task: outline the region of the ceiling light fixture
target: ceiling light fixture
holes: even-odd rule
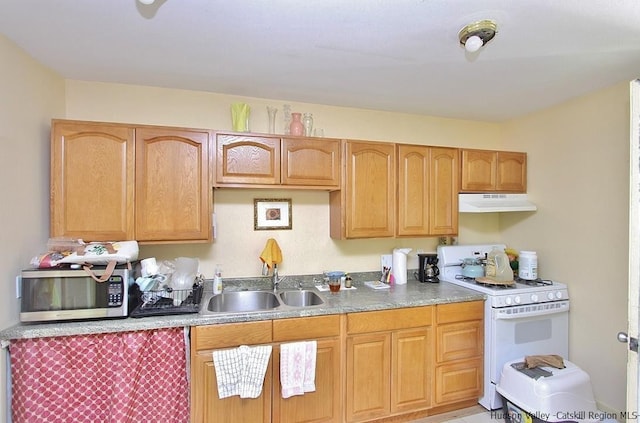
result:
[[[138,0],[141,4],[148,5],[149,5],[153,4],[155,0]]]
[[[496,33],[497,26],[495,22],[491,20],[482,20],[470,24],[461,29],[458,35],[459,37],[460,44],[464,46],[467,52],[473,53],[477,51],[491,40],[493,39]]]

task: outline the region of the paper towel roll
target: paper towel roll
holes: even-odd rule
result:
[[[392,259],[392,274],[394,278],[394,284],[407,284],[407,257],[408,253],[413,249],[409,248],[397,248],[393,250]]]

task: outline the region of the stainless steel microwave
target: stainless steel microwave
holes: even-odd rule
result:
[[[25,322],[35,322],[124,317],[128,317],[128,295],[130,271],[126,268],[115,268],[106,282],[99,282],[95,280],[83,269],[71,270],[49,269],[25,270],[21,272],[21,302],[20,321]],[[96,276],[103,276],[106,269],[93,266],[92,270]]]

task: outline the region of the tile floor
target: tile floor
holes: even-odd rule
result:
[[[410,423],[500,423],[504,422],[503,416],[498,412],[490,413],[489,411],[478,405],[473,407],[463,409],[424,418],[413,421]]]

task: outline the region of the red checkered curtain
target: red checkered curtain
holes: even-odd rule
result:
[[[182,327],[146,331],[18,340],[11,342],[10,349],[12,388],[12,415],[14,423],[116,422],[120,423],[149,422],[187,423],[189,419],[189,389],[186,366],[186,345]]]

